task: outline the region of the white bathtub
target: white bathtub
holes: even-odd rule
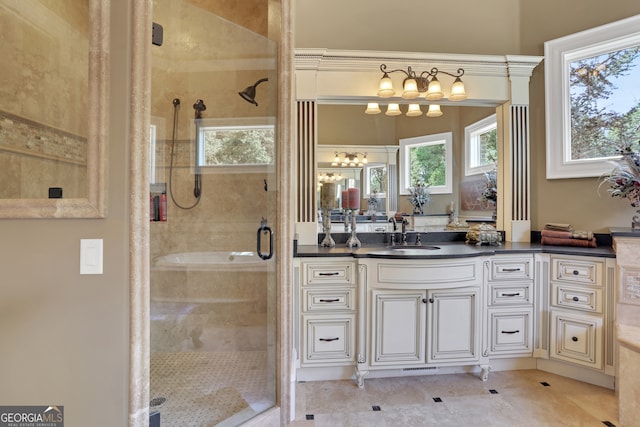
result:
[[[269,262],[261,259],[255,252],[247,251],[233,251],[229,252],[219,251],[214,251],[210,252],[185,252],[168,254],[154,258],[153,267],[157,269],[168,269],[173,270],[178,269],[211,270],[257,270],[266,269]]]

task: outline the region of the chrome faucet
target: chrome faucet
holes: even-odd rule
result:
[[[392,222],[393,224],[393,231],[395,232],[397,229],[397,223],[395,217],[396,216],[391,216],[393,217],[390,217],[388,222]]]

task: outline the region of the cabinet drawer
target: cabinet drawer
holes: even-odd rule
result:
[[[490,349],[491,354],[495,355],[521,353],[530,353],[532,350],[532,340],[533,320],[532,309],[523,309],[519,310],[490,310],[491,340]]]
[[[532,283],[530,282],[520,283],[498,284],[495,283],[490,284],[489,304],[493,306],[529,305],[532,305],[531,292]]]
[[[354,263],[350,262],[319,262],[317,263],[307,263],[304,268],[305,276],[304,285],[318,285],[316,284],[327,285],[337,284],[342,285],[353,285],[355,281],[354,267]]]
[[[592,285],[603,285],[603,262],[601,261],[564,258],[552,258],[552,272],[551,281],[561,281]]]
[[[574,286],[557,283],[552,283],[552,305],[558,307],[575,309],[597,313],[602,313],[603,300],[602,292],[602,288],[596,287],[578,286]]]
[[[603,324],[602,319],[598,317],[586,315],[581,316],[555,311],[551,311],[551,336],[550,357],[583,365],[598,369],[602,369],[603,365],[602,358],[602,346]]]
[[[304,326],[303,353],[302,363],[311,364],[355,362],[355,315],[338,316],[303,315]]]
[[[532,271],[533,259],[530,257],[506,257],[502,258],[491,259],[490,276],[490,280],[494,281],[501,280],[532,279]]]
[[[303,310],[308,312],[342,310],[355,310],[354,293],[355,293],[353,289],[335,289],[325,290],[305,289],[303,299],[304,297]]]

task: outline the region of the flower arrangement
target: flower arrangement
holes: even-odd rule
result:
[[[632,207],[640,207],[640,154],[636,152],[632,151],[631,147],[628,146],[620,151],[622,158],[613,162],[616,167],[611,171],[609,175],[603,177],[601,184],[609,184],[610,188],[607,190],[612,197],[626,198],[630,201]]]
[[[415,187],[409,189],[410,194],[408,198],[409,202],[412,204],[414,212],[415,213],[423,214],[424,205],[430,202],[430,195],[428,186],[421,183],[417,183]]]
[[[484,201],[490,201],[496,204],[497,200],[497,172],[495,168],[485,173],[486,182],[485,184],[485,188],[482,193],[480,199]]]

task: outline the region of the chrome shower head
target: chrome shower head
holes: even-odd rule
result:
[[[255,100],[256,90],[256,88],[260,83],[268,81],[268,78],[263,78],[259,80],[255,83],[255,84],[246,88],[242,91],[238,93],[243,99],[250,103],[256,105],[254,106],[258,106],[258,104]]]

